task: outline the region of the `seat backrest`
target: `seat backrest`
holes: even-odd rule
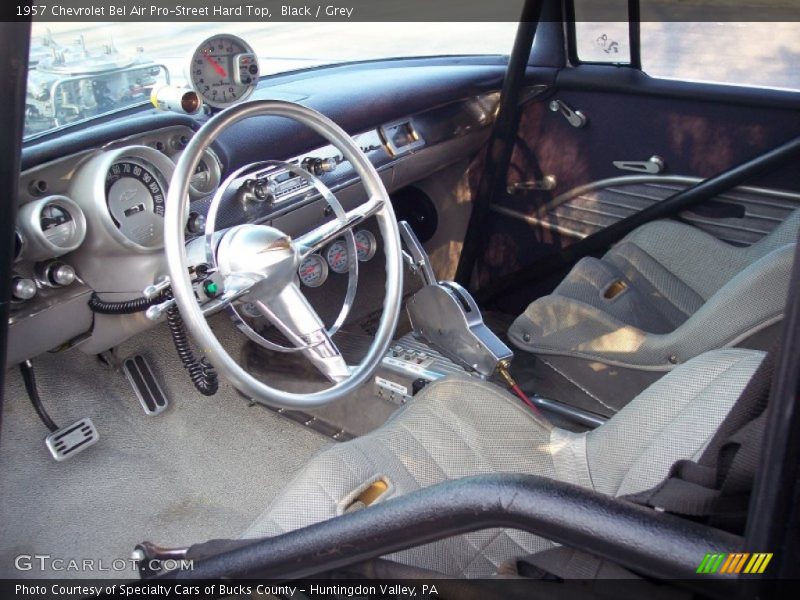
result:
[[[698,356],[653,384],[633,400],[612,419],[597,429],[586,434],[586,456],[593,487],[598,491],[617,497],[649,489],[665,479],[671,467],[678,459],[698,459],[765,356],[764,352],[739,349],[722,349]]]
[[[653,221],[632,232],[623,241],[633,243],[705,299],[709,298],[740,272],[768,254],[778,248],[797,241],[800,228],[800,209],[796,209],[770,233],[753,245],[746,247],[738,247],[722,241],[701,229],[671,220]]]

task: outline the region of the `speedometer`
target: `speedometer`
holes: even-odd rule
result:
[[[105,185],[108,209],[115,225],[126,238],[141,246],[149,248],[159,247],[163,241],[163,220],[165,204],[166,186],[160,173],[151,165],[143,160],[130,158],[113,163],[106,176]]]
[[[221,34],[207,39],[198,45],[190,57],[187,76],[192,86],[208,105],[217,108],[224,108],[243,100],[251,95],[258,83],[259,67],[256,55],[251,47],[239,37],[227,34]]]

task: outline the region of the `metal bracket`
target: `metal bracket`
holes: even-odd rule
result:
[[[579,110],[573,110],[569,105],[558,99],[550,101],[549,108],[552,112],[560,112],[569,123],[569,124],[576,128],[582,128],[587,124],[588,118]]]
[[[650,174],[659,174],[665,170],[665,163],[663,158],[657,155],[654,155],[646,161],[613,161],[613,165],[620,170],[631,171]]]

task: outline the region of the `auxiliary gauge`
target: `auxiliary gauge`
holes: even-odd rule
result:
[[[260,72],[257,57],[250,45],[239,37],[228,34],[221,34],[206,39],[196,47],[190,56],[186,76],[192,87],[208,105],[217,108],[225,108],[243,100],[250,96],[257,86]]]
[[[322,285],[326,280],[328,276],[328,266],[324,258],[318,254],[311,254],[304,259],[298,270],[298,274],[301,281],[304,285],[314,288]]]

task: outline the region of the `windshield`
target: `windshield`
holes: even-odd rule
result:
[[[209,36],[229,32],[245,39],[259,57],[262,76],[315,66],[342,62],[388,58],[444,55],[509,54],[518,24],[505,22],[425,23],[312,22],[248,23],[149,23],[135,22],[119,23],[33,22],[26,104],[25,138],[148,101],[152,87],[166,83],[186,86],[185,65],[193,48]]]

